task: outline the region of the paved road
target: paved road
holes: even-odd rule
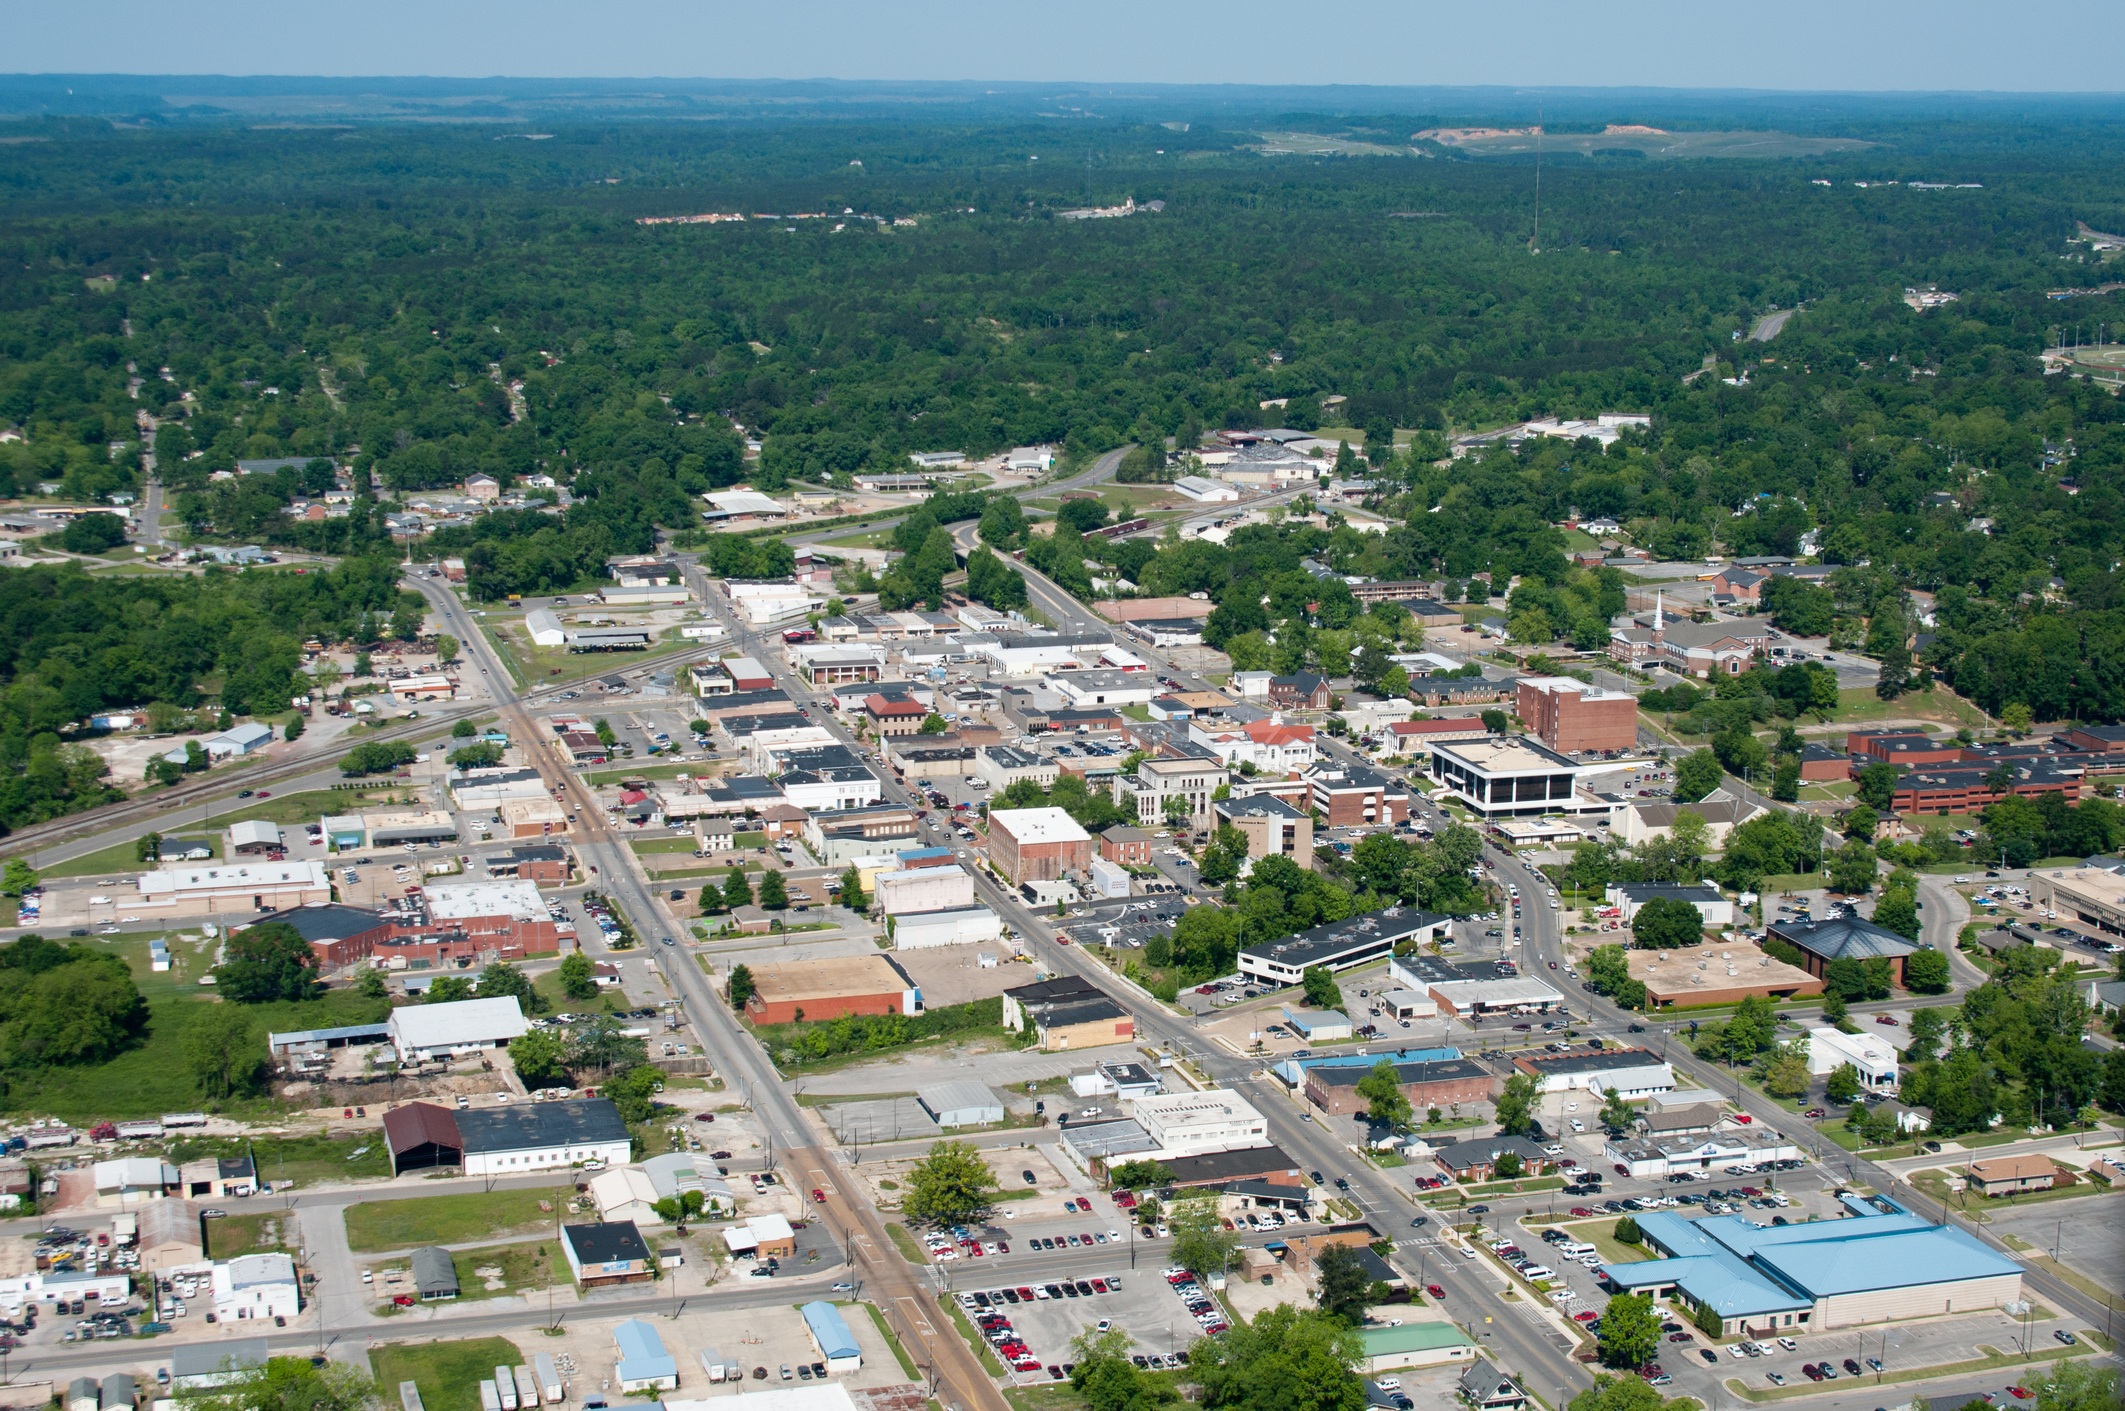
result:
[[[951,1325],[937,1315],[915,1270],[903,1260],[887,1237],[877,1212],[861,1199],[858,1184],[837,1179],[836,1157],[813,1145],[809,1127],[760,1047],[744,1032],[716,994],[706,973],[686,948],[661,944],[667,938],[685,934],[683,924],[668,912],[647,881],[634,856],[580,776],[559,766],[546,751],[530,750],[537,768],[582,822],[571,840],[588,876],[611,897],[638,930],[652,962],[682,1004],[694,1030],[726,1082],[755,1113],[772,1164],[801,1189],[821,1188],[828,1198],[812,1210],[852,1252],[876,1302],[899,1327],[915,1360],[930,1368],[948,1400],[985,1411],[1005,1411],[1006,1403]],[[468,627],[462,636],[468,658],[488,672],[512,736],[530,743],[545,737],[546,727],[530,715],[484,635]],[[418,576],[410,584],[427,596],[447,621],[460,620],[461,608],[443,582]],[[697,564],[687,564],[688,576],[706,604],[721,617],[720,593],[707,589]],[[795,693],[804,689],[764,652],[770,670]],[[600,942],[586,935],[586,945],[600,949]]]
[[[1797,310],[1782,310],[1762,316],[1752,329],[1749,336],[1752,341],[1768,342],[1774,339]]]

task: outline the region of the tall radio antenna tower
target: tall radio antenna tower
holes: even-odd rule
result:
[[[1542,123],[1542,108],[1538,104],[1538,119],[1536,127],[1537,147],[1537,156],[1535,176],[1534,229],[1529,245],[1530,254],[1539,254],[1540,181],[1541,171],[1543,130]]]

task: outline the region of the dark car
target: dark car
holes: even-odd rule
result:
[[[1843,1369],[1849,1374],[1855,1376],[1862,1375],[1862,1368],[1856,1359],[1847,1358],[1842,1361]]]
[[[1473,1215],[1489,1214],[1490,1208],[1486,1205],[1473,1205],[1466,1208],[1465,1213]]]
[[[1707,1363],[1716,1365],[1718,1360],[1717,1352],[1709,1348],[1699,1348],[1698,1353]]]

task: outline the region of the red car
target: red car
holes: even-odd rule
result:
[[[2017,1385],[2006,1388],[2008,1392],[2017,1399],[2026,1399],[2034,1395],[2031,1391],[2024,1387]]]
[[[1750,1114],[1744,1113],[1739,1113],[1734,1115],[1734,1120],[1740,1124],[1746,1125],[1753,1122],[1753,1118]]]
[[[1821,1119],[1827,1115],[1825,1109],[1817,1107],[1806,1110],[1802,1115],[1808,1119]]]
[[[1444,1299],[1444,1291],[1443,1287],[1434,1283],[1426,1286],[1426,1292],[1435,1299]]]
[[[1573,1315],[1574,1321],[1585,1322],[1592,1322],[1599,1316],[1596,1312],[1589,1310],[1583,1310]]]
[[[1590,1218],[1596,1215],[1595,1211],[1586,1207],[1580,1206],[1571,1208],[1570,1215],[1575,1218]]]
[[[826,1199],[823,1189],[818,1188],[814,1188],[811,1193],[812,1197],[816,1203],[824,1204]]]

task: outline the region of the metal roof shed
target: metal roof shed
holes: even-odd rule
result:
[[[861,1353],[847,1322],[835,1305],[824,1301],[814,1301],[804,1305],[800,1310],[830,1373],[854,1371],[861,1368]]]
[[[1005,1118],[1005,1106],[986,1085],[972,1080],[958,1080],[924,1087],[917,1092],[917,1100],[941,1128],[1000,1124]]]
[[[656,1330],[648,1323],[636,1318],[620,1323],[613,1332],[619,1355],[615,1375],[624,1393],[654,1388],[676,1388],[678,1381],[677,1362],[667,1352]]]
[[[514,995],[407,1007],[394,1010],[388,1023],[401,1061],[417,1061],[426,1056],[502,1046],[528,1032],[528,1024]]]

